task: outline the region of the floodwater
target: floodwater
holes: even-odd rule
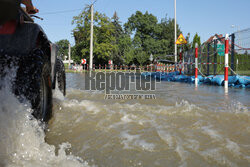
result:
[[[38,166],[47,167],[63,166],[68,167],[88,166],[109,167],[164,167],[169,166],[173,167],[216,166],[250,166],[250,89],[229,88],[229,94],[225,96],[223,87],[209,86],[199,86],[196,90],[194,85],[181,83],[163,82],[157,85],[156,92],[149,92],[156,95],[156,99],[148,100],[104,100],[104,92],[91,92],[84,90],[85,74],[68,73],[67,78],[67,96],[63,97],[59,91],[54,91],[54,116],[49,124],[49,130],[45,135],[36,120],[31,120],[29,105],[20,104],[14,96],[6,90],[0,90],[0,166],[6,166],[17,167],[21,166],[28,167]],[[132,91],[128,94],[135,94],[139,92]]]

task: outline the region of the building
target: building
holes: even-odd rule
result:
[[[210,37],[205,43],[210,43],[214,41],[215,40],[217,40],[217,44],[224,44],[225,43],[225,39],[222,34],[218,35],[219,34],[215,34],[215,35]]]

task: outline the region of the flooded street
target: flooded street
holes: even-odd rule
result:
[[[229,89],[229,96],[224,96],[224,87],[206,86],[200,86],[196,91],[193,85],[179,83],[163,82],[157,85],[156,96],[156,100],[104,100],[104,92],[90,92],[84,90],[85,74],[67,74],[67,95],[65,99],[58,91],[54,100],[54,116],[49,126],[50,130],[46,135],[46,140],[49,145],[55,145],[57,149],[63,143],[67,143],[71,144],[71,148],[67,149],[67,153],[80,157],[83,161],[91,166],[115,167],[142,166],[148,167],[159,166],[249,166],[250,162],[250,93],[249,89]],[[129,94],[136,94],[132,90]]]
[[[9,92],[8,85],[0,91],[0,167],[82,167],[95,167],[146,167],[185,166],[189,167],[196,166],[249,166],[250,162],[250,91],[246,89],[229,89],[229,96],[224,95],[223,87],[207,86],[200,86],[196,91],[193,85],[169,82],[158,84],[155,92],[150,92],[156,94],[156,99],[152,100],[104,100],[104,92],[91,92],[84,90],[85,81],[85,74],[67,73],[67,94],[65,98],[57,89],[54,93],[54,116],[49,124],[49,130],[45,134],[39,122],[32,118],[29,104],[20,103],[14,95]],[[130,94],[139,93],[131,90]]]

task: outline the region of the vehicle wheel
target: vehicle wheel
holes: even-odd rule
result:
[[[33,54],[20,60],[19,66],[15,83],[15,93],[21,97],[24,97],[31,103],[33,111],[33,116],[37,119],[43,122],[48,122],[52,115],[52,94],[51,73],[50,75],[51,69],[48,59],[41,50],[37,49]]]
[[[63,60],[57,59],[56,62],[56,74],[58,83],[58,87],[61,92],[62,92],[65,97],[66,94],[66,82],[65,69],[64,65],[62,61]]]
[[[48,122],[51,117],[52,113],[52,92],[51,81],[50,72],[49,68],[50,68],[48,63],[45,63],[43,67],[43,69],[37,81],[40,82],[39,87],[40,85],[39,92],[35,92],[38,93],[36,98],[37,98],[33,106],[34,110],[34,112],[33,114],[36,118],[45,122]]]

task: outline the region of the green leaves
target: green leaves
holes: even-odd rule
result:
[[[59,50],[58,51],[58,55],[63,59],[65,59],[65,56],[68,56],[68,51],[69,41],[66,39],[62,39],[64,40],[61,40],[55,43],[58,45]]]
[[[104,64],[108,62],[108,60],[113,60],[114,64],[120,65],[125,64],[129,65],[133,64],[142,65],[149,63],[149,57],[152,53],[154,56],[164,58],[166,55],[173,54],[174,48],[174,20],[166,17],[159,22],[155,16],[147,12],[143,13],[139,11],[132,15],[124,25],[123,29],[116,11],[111,19],[104,14],[95,11],[94,20],[94,64]],[[89,8],[86,7],[79,15],[74,17],[72,23],[76,26],[73,31],[73,36],[74,36],[76,45],[73,49],[73,58],[77,60],[84,58],[89,59],[90,33],[90,13]],[[181,33],[178,25],[178,35]]]
[[[199,47],[201,44],[200,39],[200,35],[199,37],[197,33],[196,33],[193,39],[192,46],[193,50],[195,47],[196,42],[197,43]]]
[[[159,57],[164,57],[164,56],[169,54],[173,54],[175,41],[174,40],[174,19],[168,19],[166,16],[159,24],[157,18],[151,14],[150,15],[147,11],[144,15],[142,12],[138,11],[129,18],[127,24],[126,22],[124,26],[125,28],[125,32],[131,36],[132,40],[133,48],[135,49],[134,56],[137,61],[142,65],[148,63],[148,59],[150,54],[156,55]],[[178,34],[182,33],[181,32],[178,25]]]
[[[115,34],[115,27],[111,21],[110,17],[109,19],[105,14],[98,13],[100,12],[95,12],[94,17],[94,53],[93,51],[94,59],[94,63],[96,64],[100,64],[107,63],[108,60],[111,59],[113,51],[114,52],[116,52],[118,46],[114,45],[115,43],[115,38],[113,34]],[[73,37],[74,35],[76,45],[75,45],[73,53],[73,57],[79,60],[80,59],[84,58],[89,59],[90,37],[90,23],[91,17],[90,13],[89,8],[86,7],[82,13],[77,16],[76,15],[73,19],[72,24],[76,25],[76,26],[73,31]]]

